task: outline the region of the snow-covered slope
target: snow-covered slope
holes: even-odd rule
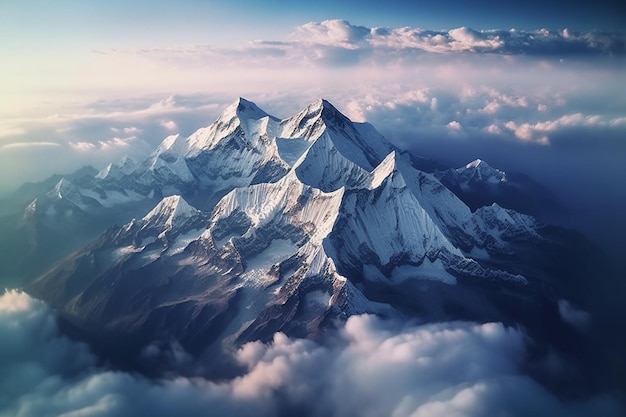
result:
[[[382,308],[375,303],[369,302],[356,291],[348,281],[337,273],[335,264],[325,252],[323,243],[332,230],[342,203],[344,192],[343,188],[327,193],[303,184],[293,170],[277,183],[267,183],[236,189],[223,198],[214,210],[210,226],[203,236],[211,236],[218,246],[229,243],[233,245],[244,260],[245,270],[241,277],[240,287],[247,306],[245,313],[232,322],[225,332],[243,338],[264,334],[270,329],[277,330],[286,326],[296,326],[297,321],[288,318],[295,314],[313,320],[323,317],[333,309],[375,313]],[[273,315],[282,310],[281,317],[271,322],[266,318],[269,313]],[[358,303],[350,304],[348,298],[358,299]],[[309,325],[305,322],[298,324],[304,326]]]
[[[288,119],[283,120],[280,124],[280,138],[313,143],[325,134],[338,152],[355,164],[368,171],[372,169],[391,151],[392,147],[383,136],[367,123],[362,124],[354,123],[342,114],[326,100],[320,99],[308,106],[298,114]]]
[[[535,230],[537,226],[536,222],[528,220],[528,216],[512,217],[506,214],[506,210],[497,205],[493,206],[489,212],[490,221],[485,221],[486,210],[472,213],[469,207],[458,197],[446,187],[433,175],[414,169],[406,158],[393,151],[371,174],[369,181],[369,187],[377,187],[392,171],[400,174],[406,186],[432,221],[453,245],[468,255],[475,256],[485,251],[490,254],[509,253],[506,242],[499,239],[494,239],[495,236],[502,237],[501,230],[509,229],[517,231],[517,236],[525,236],[531,238],[539,238]],[[512,233],[505,234],[504,238],[513,237]]]
[[[464,183],[471,181],[479,181],[491,184],[496,184],[507,181],[506,173],[492,167],[482,160],[481,159],[477,159],[464,166],[455,170],[459,177],[462,188]]]
[[[492,167],[481,159],[477,159],[457,169],[435,170],[434,174],[441,183],[460,198],[474,211],[484,206],[489,206],[495,203],[501,206],[528,214],[539,216],[545,215],[550,216],[563,209],[555,201],[550,191],[530,178],[514,172],[508,173]]]
[[[351,188],[359,184],[368,176],[368,172],[342,154],[335,145],[329,134],[325,132],[318,138],[294,164],[294,168],[297,175],[300,180],[307,184],[326,191],[333,191],[345,186]]]
[[[160,203],[145,216],[141,219],[143,228],[158,226],[163,226],[169,230],[173,227],[174,223],[181,223],[200,214],[200,211],[191,206],[179,195],[176,195],[164,198]]]
[[[50,191],[34,199],[25,209],[23,215],[23,221],[27,222],[36,218],[45,219],[55,222],[65,218],[70,219],[74,216],[84,216],[85,212],[92,210],[96,210],[102,206],[98,200],[85,195],[68,179],[61,178]]]
[[[167,137],[135,174],[139,182],[147,185],[156,183],[176,186],[176,190],[167,190],[165,194],[175,191],[184,192],[190,189],[205,188],[215,191],[227,192],[234,187],[247,185],[257,182],[278,180],[287,169],[286,164],[279,158],[276,144],[272,137],[278,121],[247,100],[239,98],[226,109],[210,126],[199,129],[187,138],[178,135]]]
[[[109,164],[94,177],[99,180],[102,180],[106,178],[119,178],[131,174],[138,166],[138,162],[132,158],[128,156],[124,156],[118,162]]]

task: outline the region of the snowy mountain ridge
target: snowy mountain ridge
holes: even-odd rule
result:
[[[506,173],[490,166],[487,163],[480,159],[476,159],[463,167],[456,169],[456,172],[463,178],[469,181],[471,179],[484,181],[490,183],[507,182]]]
[[[137,164],[126,160],[113,164],[79,186],[60,183],[58,194],[81,209],[90,210],[81,197],[104,209],[140,201],[155,201],[148,213],[110,230],[41,276],[32,287],[74,322],[87,328],[104,326],[119,337],[143,337],[144,332],[171,335],[190,346],[201,338],[203,347],[217,342],[233,347],[245,341],[263,339],[277,331],[313,337],[352,314],[367,313],[386,315],[421,314],[427,319],[447,314],[439,308],[416,305],[432,287],[447,302],[472,310],[467,304],[474,285],[521,289],[533,283],[516,268],[507,270],[498,259],[517,255],[511,241],[527,244],[543,241],[535,220],[494,204],[474,212],[435,176],[415,168],[410,157],[398,151],[369,124],[353,123],[325,100],[317,100],[293,117],[281,120],[267,114],[253,103],[241,98],[226,108],[214,123],[188,136],[169,135],[147,159]],[[479,179],[489,183],[497,172],[479,160],[466,166],[466,170],[479,172]],[[30,211],[39,211],[39,199]]]

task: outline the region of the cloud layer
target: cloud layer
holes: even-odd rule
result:
[[[441,57],[497,56],[502,58],[529,57],[536,59],[581,61],[600,58],[619,61],[626,55],[626,34],[619,32],[578,32],[566,29],[558,30],[539,29],[531,31],[511,29],[474,30],[468,27],[460,27],[447,30],[432,30],[413,27],[385,28],[354,25],[345,20],[328,20],[319,22],[311,22],[294,28],[291,34],[284,39],[272,40],[254,40],[232,47],[219,47],[209,44],[182,45],[159,48],[97,50],[101,59],[111,58],[134,62],[135,71],[145,71],[142,78],[151,79],[149,65],[158,62],[162,72],[161,82],[174,76],[168,71],[169,67],[203,68],[211,71],[213,77],[237,77],[242,85],[251,85],[244,75],[252,67],[258,75],[271,76],[268,70],[279,68],[285,79],[298,78],[298,71],[308,68],[352,68],[402,66],[418,64]],[[197,80],[205,85],[210,80]]]
[[[445,323],[413,327],[389,322],[370,316],[350,317],[337,339],[324,346],[307,340],[291,339],[278,332],[270,344],[255,342],[243,346],[234,357],[247,370],[240,376],[229,381],[215,382],[200,378],[174,378],[155,381],[122,372],[109,371],[97,366],[97,361],[83,344],[71,341],[59,333],[53,313],[42,303],[21,292],[9,291],[0,297],[0,336],[4,342],[0,347],[0,416],[62,416],[102,417],[132,415],[170,416],[269,415],[336,416],[480,416],[484,415],[619,416],[624,410],[610,397],[599,397],[572,403],[563,403],[519,370],[527,347],[524,333],[499,324]]]
[[[367,50],[404,51],[410,50],[423,52],[442,53],[471,52],[482,53],[552,55],[593,55],[602,54],[623,55],[626,51],[626,37],[619,33],[585,32],[575,32],[565,29],[558,31],[543,29],[533,31],[505,30],[484,30],[478,31],[465,27],[460,27],[445,31],[426,30],[412,27],[390,28],[370,28],[353,25],[344,20],[328,20],[321,22],[313,22],[297,27],[292,36],[293,42],[299,44],[315,44],[354,50],[358,49]]]
[[[165,61],[185,60],[190,65],[206,64],[218,58],[221,66],[233,67],[239,58],[246,57],[249,63],[266,67],[285,60],[299,66],[305,65],[348,66],[377,63],[392,61],[398,63],[421,58],[426,54],[493,54],[507,56],[527,56],[560,58],[605,56],[610,57],[622,57],[626,55],[626,34],[618,32],[578,32],[567,29],[558,30],[539,29],[531,31],[511,29],[474,30],[468,27],[460,27],[447,30],[430,30],[414,27],[386,28],[354,25],[345,20],[327,20],[320,22],[312,22],[296,27],[286,40],[257,40],[235,47],[224,48],[205,44],[190,45],[166,48],[143,49],[133,52],[148,57],[160,57]],[[128,54],[134,51],[99,50],[101,54],[122,53]]]

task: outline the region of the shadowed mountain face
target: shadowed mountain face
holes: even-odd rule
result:
[[[456,170],[424,172],[425,160],[395,150],[371,125],[352,122],[325,100],[318,100],[291,118],[279,121],[245,99],[238,99],[212,124],[186,137],[168,136],[146,161],[121,160],[96,173],[88,170],[21,189],[22,210],[3,226],[19,250],[4,266],[29,286],[28,291],[57,308],[66,324],[120,365],[143,370],[140,358],[147,345],[175,341],[195,356],[233,349],[250,340],[268,340],[276,332],[323,341],[326,334],[352,315],[365,313],[428,322],[450,320],[497,321],[525,328],[529,335],[560,351],[571,349],[571,343],[588,344],[591,340],[563,317],[563,304],[586,308],[584,295],[595,290],[585,277],[602,269],[601,255],[575,233],[542,225],[532,217],[510,209],[523,207],[515,202],[518,195],[538,197],[542,191],[478,160]],[[580,376],[581,380],[604,368],[589,367]],[[583,363],[587,358],[583,348],[571,354]],[[38,254],[47,255],[26,268],[25,262]]]
[[[506,173],[490,166],[483,160],[477,159],[460,168],[444,170],[437,170],[433,173],[444,185],[452,191],[468,205],[472,211],[495,202],[504,207],[542,218],[553,216],[561,209],[548,189],[522,174],[514,173]]]

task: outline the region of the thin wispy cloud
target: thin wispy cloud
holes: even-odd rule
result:
[[[69,146],[74,149],[82,152],[89,151],[97,149],[106,150],[113,148],[126,148],[130,146],[137,138],[137,136],[130,136],[126,137],[114,137],[110,139],[102,140],[98,140],[96,143],[80,141],[78,142],[68,142]]]
[[[614,118],[608,118],[598,115],[584,115],[579,112],[574,114],[566,114],[554,120],[546,120],[535,123],[526,123],[518,124],[512,120],[504,123],[503,127],[513,133],[516,138],[525,141],[532,141],[544,144],[549,144],[549,135],[554,132],[577,128],[622,128],[626,127],[626,118],[622,117]]]
[[[0,151],[5,150],[22,150],[30,148],[35,148],[56,147],[61,146],[57,143],[51,142],[40,141],[38,142],[14,142],[5,144],[0,146]]]

